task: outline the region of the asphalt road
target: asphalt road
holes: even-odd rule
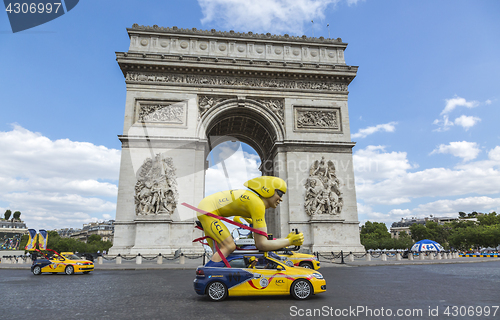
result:
[[[306,301],[297,301],[288,296],[278,297],[247,297],[229,298],[225,301],[216,303],[196,294],[193,289],[194,270],[127,270],[97,271],[90,274],[69,276],[46,274],[36,277],[26,270],[0,270],[0,286],[1,298],[0,319],[54,318],[67,319],[231,319],[278,319],[317,318],[401,319],[500,319],[500,310],[495,310],[494,306],[500,306],[500,261],[469,264],[457,264],[324,268],[320,269],[327,281],[327,292],[317,295]]]

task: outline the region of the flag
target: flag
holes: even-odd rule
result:
[[[47,248],[47,241],[48,235],[46,230],[41,229],[40,231],[39,229],[39,234],[38,241],[39,249],[42,250],[46,250]]]
[[[25,245],[25,250],[34,250],[36,246],[36,230],[32,229],[28,229],[28,233],[29,237],[26,247]]]

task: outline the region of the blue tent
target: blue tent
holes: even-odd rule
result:
[[[439,252],[444,250],[444,248],[438,243],[434,241],[426,239],[419,241],[414,244],[411,249],[411,251],[416,252],[421,252],[432,251]]]

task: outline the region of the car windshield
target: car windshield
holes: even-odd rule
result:
[[[63,256],[68,259],[73,260],[82,260],[82,258],[73,254],[64,254]]]

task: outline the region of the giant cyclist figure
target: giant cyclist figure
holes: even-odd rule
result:
[[[250,190],[231,190],[219,192],[206,197],[198,204],[198,209],[208,212],[221,217],[240,216],[253,223],[253,228],[267,234],[267,226],[265,220],[265,210],[269,208],[276,208],[282,200],[283,195],[287,192],[287,186],[285,181],[277,177],[269,176],[262,176],[249,180],[243,184]],[[218,219],[212,216],[198,212],[198,219],[202,225],[209,245],[214,249],[214,240],[220,250],[215,250],[211,260],[204,266],[208,267],[222,267],[225,265],[220,254],[224,255],[224,259],[236,249],[234,241],[227,227]],[[291,233],[285,238],[270,240],[264,235],[254,232],[254,238],[256,247],[261,251],[272,251],[292,245],[298,246],[302,245],[304,238],[302,233]]]

